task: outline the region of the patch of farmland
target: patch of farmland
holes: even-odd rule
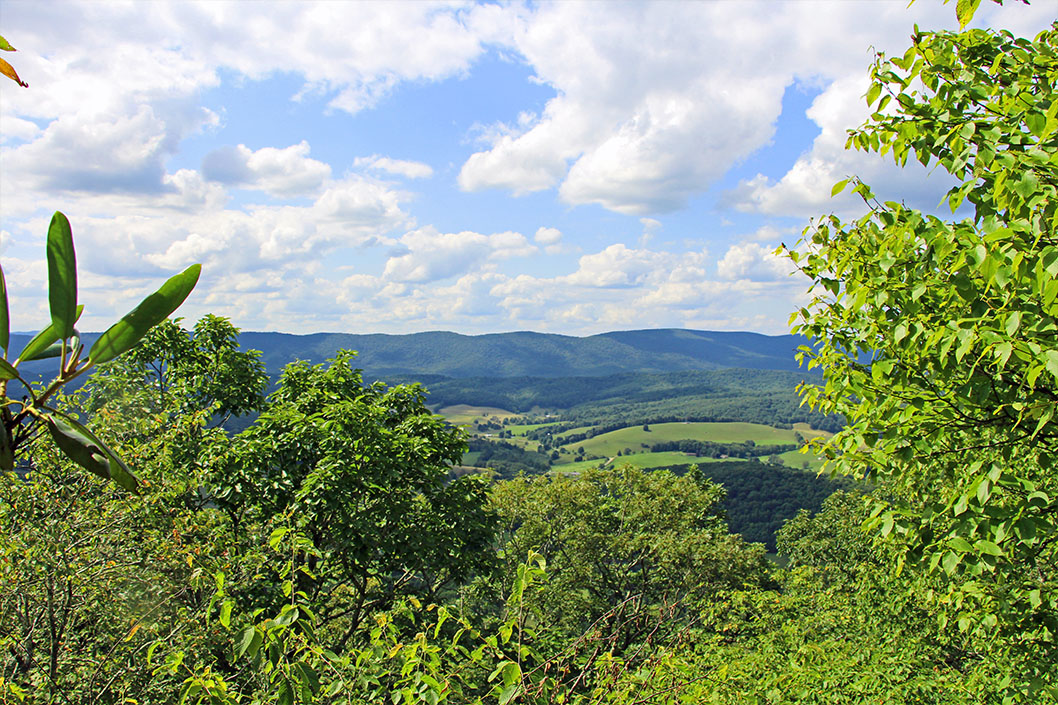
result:
[[[496,417],[500,419],[518,415],[513,412],[504,409],[493,407],[459,404],[438,409],[437,413],[454,425],[466,425],[476,421]]]
[[[751,441],[758,445],[772,445],[796,443],[795,430],[775,428],[767,425],[742,422],[673,422],[649,425],[646,431],[640,426],[632,426],[602,434],[592,438],[564,445],[571,453],[583,447],[585,454],[611,457],[628,448],[633,453],[645,452],[644,443],[648,446],[661,442],[687,440],[711,441],[718,443],[739,443]]]

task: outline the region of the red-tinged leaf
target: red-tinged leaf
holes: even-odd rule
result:
[[[7,76],[23,87],[28,87],[28,83],[23,82],[13,67],[4,59],[0,59],[0,73]]]

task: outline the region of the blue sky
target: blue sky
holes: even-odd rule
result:
[[[870,48],[903,52],[913,26],[952,28],[955,8],[931,1],[745,2],[550,3],[396,2],[49,2],[1,0],[0,31],[20,52],[8,56],[30,88],[0,84],[0,246],[16,330],[35,330],[46,322],[44,235],[54,209],[70,216],[77,246],[85,331],[105,328],[174,271],[202,262],[203,280],[179,313],[192,320],[208,312],[229,317],[243,330],[378,332],[530,330],[583,335],[611,330],[664,327],[785,333],[789,312],[805,300],[806,280],[772,252],[782,241],[792,245],[813,215],[860,212],[854,199],[829,199],[832,183],[857,173],[883,195],[930,209],[949,185],[942,175],[910,167],[902,172],[875,156],[844,152],[845,130],[862,123]],[[1053,3],[982,8],[976,22],[1030,35],[1055,18]]]

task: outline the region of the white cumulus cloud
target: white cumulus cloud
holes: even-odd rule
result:
[[[774,248],[753,242],[730,247],[722,259],[718,261],[717,268],[720,278],[728,280],[747,279],[753,281],[781,281],[787,279],[795,269],[789,260],[774,253]]]
[[[235,147],[220,148],[206,155],[203,160],[202,173],[205,178],[230,186],[261,190],[278,197],[292,197],[316,192],[331,175],[331,169],[328,164],[309,158],[310,146],[305,140],[298,144],[283,148],[267,147],[254,151],[241,144]]]
[[[431,177],[434,173],[432,167],[422,162],[395,159],[373,155],[374,156],[357,158],[354,163],[355,166],[384,171],[388,173],[411,179],[421,179]]]
[[[400,238],[399,245],[403,251],[391,256],[385,266],[383,276],[390,280],[408,282],[426,282],[444,279],[468,272],[485,262],[531,255],[538,249],[521,234],[516,232],[503,232],[488,235],[469,231],[454,233],[441,233],[431,225],[408,233]]]

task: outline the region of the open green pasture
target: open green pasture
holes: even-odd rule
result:
[[[664,441],[696,440],[723,443],[736,443],[752,441],[758,445],[768,445],[796,443],[795,430],[779,429],[766,425],[741,422],[674,422],[649,425],[649,431],[644,431],[642,426],[629,427],[610,432],[589,439],[565,445],[572,450],[583,446],[585,453],[608,457],[616,456],[617,452],[630,447],[633,453],[644,451],[642,444],[650,445]],[[822,432],[805,430],[801,432],[802,436],[816,435]]]
[[[693,464],[702,464],[716,462],[720,462],[720,459],[697,457],[678,452],[660,452],[658,453],[642,453],[614,458],[613,462],[615,466],[626,465],[631,465],[635,467],[646,469],[676,465]]]
[[[782,453],[779,457],[783,459],[785,466],[792,468],[799,469],[803,468],[817,473],[822,468],[823,462],[823,458],[812,453],[804,454],[797,450]],[[803,467],[806,461],[808,464],[807,468]]]
[[[579,472],[589,468],[598,467],[604,465],[618,467],[625,465],[629,465],[639,468],[647,469],[677,465],[702,464],[721,461],[708,458],[699,458],[678,452],[644,453],[627,456],[614,457],[611,464],[605,459],[598,459],[552,465],[552,472],[558,473],[571,472]]]

